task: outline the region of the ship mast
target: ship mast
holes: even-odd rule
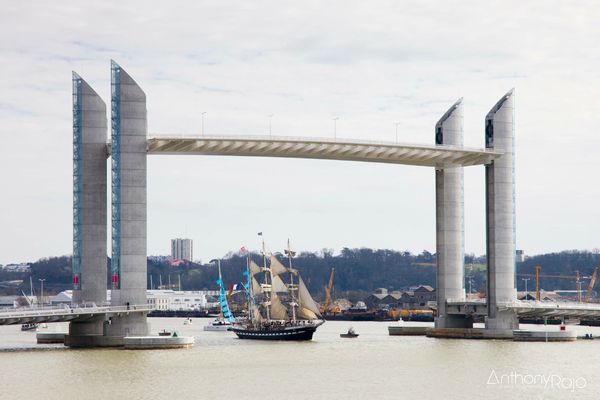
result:
[[[217,259],[218,272],[219,276],[219,280],[223,281],[222,280],[222,276],[221,272],[220,259]]]
[[[262,244],[263,266],[263,270],[265,271],[264,278],[264,282],[263,291],[265,294],[266,302],[265,300],[266,317],[267,321],[270,321],[270,316],[271,294],[271,285],[268,279],[269,277],[272,284],[272,274],[270,268],[267,268],[266,259],[266,254],[264,238],[261,231],[257,235],[261,236]]]
[[[218,267],[218,276],[219,280],[216,282],[218,283],[220,282],[219,286],[223,286],[222,274],[221,273],[220,259],[213,259],[209,261],[211,262],[210,263],[216,262]],[[224,320],[224,316],[222,308],[220,309],[219,318],[220,320]]]
[[[249,265],[250,265],[250,253],[246,252],[247,263],[246,267],[247,281],[248,289],[247,287],[248,295],[247,303],[248,309],[248,315],[251,325],[255,324],[254,323],[253,309],[252,306],[254,299],[252,284]]]
[[[290,242],[289,237],[287,243],[287,248],[286,252],[288,256],[290,279],[289,292],[291,297],[292,315],[292,321],[295,325],[296,321],[296,307],[298,306],[297,299],[295,294],[296,288],[294,284],[292,261],[292,258],[295,253],[292,252],[290,248]]]
[[[219,281],[221,282],[221,286],[222,288],[224,284],[222,278],[221,270],[220,259],[217,259],[218,271],[219,277]],[[222,307],[222,304],[220,310],[219,319],[223,321],[224,319],[224,315]]]

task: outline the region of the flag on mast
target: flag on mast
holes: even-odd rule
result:
[[[239,283],[241,284],[234,284],[230,286],[228,292],[226,296],[228,300],[230,298],[234,291],[237,291],[242,290],[243,286],[243,284]]]

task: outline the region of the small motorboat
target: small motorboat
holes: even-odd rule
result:
[[[168,331],[165,329],[164,329],[158,333],[160,337],[161,336],[171,336],[172,334],[172,332]]]
[[[343,338],[355,338],[359,336],[359,334],[355,332],[354,328],[350,327],[347,332],[348,333],[344,333],[340,334],[340,337]]]
[[[184,325],[191,325],[192,323],[192,319],[190,318],[188,318],[184,320]]]
[[[231,330],[232,326],[232,323],[223,319],[217,318],[216,319],[212,321],[207,325],[206,324],[203,328],[204,331],[227,331]]]
[[[39,325],[38,323],[25,323],[21,325],[21,331],[36,331]]]

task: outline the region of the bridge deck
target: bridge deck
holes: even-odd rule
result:
[[[520,317],[547,317],[562,316],[576,318],[600,317],[600,304],[594,303],[564,302],[538,301],[517,301],[497,306],[501,310],[512,310]],[[449,307],[448,313],[458,315],[487,315],[487,306],[485,299],[477,301],[450,301],[447,303]]]
[[[422,145],[346,140],[330,140],[321,138],[239,136],[156,136],[148,138],[148,154],[183,154],[273,157],[342,160],[400,164],[434,167],[465,166],[488,164],[502,156],[501,152],[444,145]]]
[[[29,323],[60,322],[65,322],[90,319],[99,316],[106,316],[119,315],[133,313],[148,313],[154,308],[147,305],[133,305],[129,307],[125,306],[118,306],[114,307],[108,306],[86,307],[58,307],[28,308],[4,310],[0,310],[0,325],[11,325]]]

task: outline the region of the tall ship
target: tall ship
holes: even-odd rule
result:
[[[245,286],[248,297],[248,317],[232,326],[232,331],[241,339],[274,340],[288,340],[292,341],[311,340],[314,333],[318,327],[324,323],[318,306],[312,298],[297,269],[293,268],[292,259],[295,254],[290,248],[288,239],[288,247],[285,251],[288,261],[288,267],[284,266],[274,255],[270,256],[267,265],[267,256],[263,239],[262,244],[263,267],[258,266],[247,254],[247,269],[244,273],[246,280]]]

